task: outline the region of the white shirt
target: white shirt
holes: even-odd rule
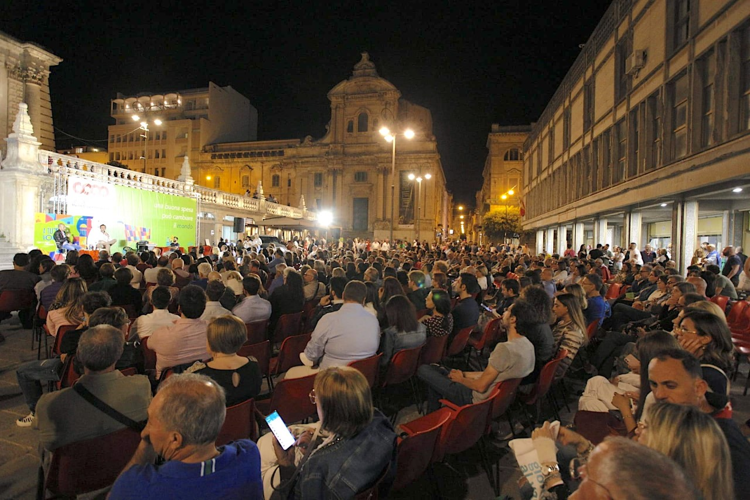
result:
[[[164,326],[168,326],[172,324],[181,317],[171,313],[166,309],[155,309],[153,312],[147,315],[140,316],[133,324],[130,331],[130,339],[143,339],[150,336],[154,331]]]
[[[232,313],[236,316],[243,320],[244,323],[248,323],[267,320],[271,317],[271,303],[257,295],[253,296],[247,296],[238,304],[233,308]]]
[[[232,315],[232,312],[223,307],[219,301],[207,301],[205,309],[203,315],[199,318],[207,323],[211,320],[216,317],[230,315]]]
[[[133,279],[131,280],[131,284],[135,289],[139,289],[143,278],[143,274],[136,267],[129,265],[125,266],[132,271],[133,275]]]

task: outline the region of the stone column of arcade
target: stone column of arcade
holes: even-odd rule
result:
[[[7,143],[7,153],[2,162],[0,174],[0,233],[4,234],[13,251],[27,251],[34,246],[34,229],[35,213],[44,211],[42,193],[45,183],[51,183],[52,178],[48,175],[47,166],[40,164],[38,157],[40,143],[34,135],[34,131],[28,112],[28,106],[21,102],[12,128],[13,132],[5,139]],[[0,269],[13,267],[11,263],[3,261],[0,265]]]

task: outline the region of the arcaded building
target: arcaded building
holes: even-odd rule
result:
[[[617,0],[611,5],[531,131],[524,148],[525,230],[536,235],[537,251],[562,252],[567,245],[606,243],[617,245],[635,242],[642,248],[647,243],[669,249],[683,270],[700,242],[748,246],[749,239],[750,141],[750,2],[720,0]]]

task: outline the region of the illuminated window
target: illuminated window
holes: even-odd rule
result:
[[[280,185],[280,176],[277,174],[276,174],[272,176],[272,187],[279,187]]]

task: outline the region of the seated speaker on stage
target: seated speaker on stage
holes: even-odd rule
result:
[[[91,249],[104,249],[109,253],[112,244],[116,243],[116,239],[110,238],[105,224],[101,224],[98,230],[94,229],[91,232],[88,237],[88,244]]]

